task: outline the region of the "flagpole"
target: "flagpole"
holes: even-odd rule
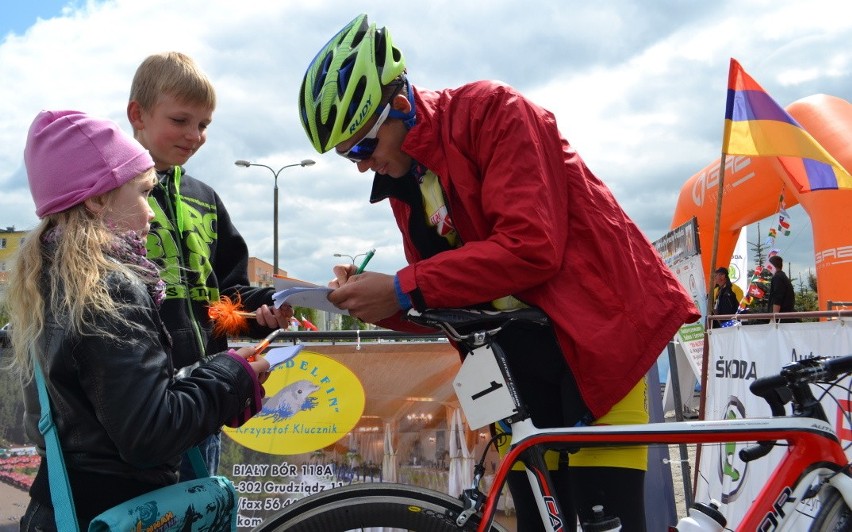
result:
[[[723,151],[721,155],[717,196],[717,204],[715,216],[714,231],[712,245],[709,276],[711,280],[716,267],[720,229],[721,215],[724,186],[726,159],[726,155]],[[707,315],[706,325],[709,325],[713,322],[709,319],[715,300],[713,286],[708,290]]]
[[[714,230],[712,245],[709,276],[711,280],[716,267],[723,195],[726,163],[730,131],[730,124],[727,119],[732,106],[730,90],[726,102],[726,118],[721,151]],[[701,390],[699,408],[699,418],[704,420],[706,406],[708,366],[709,362],[709,343],[708,326],[712,324],[711,318],[714,302],[714,287],[709,287],[707,301],[704,337],[702,352],[701,383]],[[693,479],[693,490],[696,486],[701,463],[701,443],[697,448],[697,455],[695,473]],[[729,68],[728,88],[732,87],[732,79],[737,63],[732,57]]]
[[[714,287],[710,286],[707,297],[707,312],[702,353],[701,382],[701,390],[699,408],[699,419],[705,419],[705,413],[707,390],[707,381],[709,358],[709,341],[708,330],[712,323],[711,317],[714,303]],[[717,205],[714,228],[709,275],[711,279],[716,269],[716,265],[720,225],[726,161],[726,155],[724,151],[721,153],[717,199]],[[694,490],[700,468],[701,444],[699,444],[697,450],[697,458],[693,483]]]
[[[700,397],[700,401],[699,412],[702,419],[704,415],[707,379],[709,359],[709,340],[707,332],[712,326],[713,321],[711,317],[714,307],[715,299],[714,295],[715,287],[710,285],[707,296],[707,313],[705,323],[705,328],[702,357],[702,364],[701,381],[702,393]],[[720,165],[717,198],[717,204],[711,254],[709,278],[712,280],[713,273],[716,269],[719,236],[723,195],[726,160],[726,154],[723,152],[720,159]]]

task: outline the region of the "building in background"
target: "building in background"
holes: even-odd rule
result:
[[[258,287],[269,287],[274,285],[273,280],[273,273],[274,269],[273,265],[256,257],[249,257],[248,268],[248,276],[250,285]],[[331,314],[324,311],[316,311],[311,323],[316,326],[320,330],[341,330],[341,314]],[[288,272],[279,266],[279,276],[288,277]],[[296,315],[297,319],[304,316]]]
[[[20,247],[25,238],[28,231],[16,231],[14,226],[0,229],[0,302],[4,301],[5,297],[6,287],[8,280],[8,274],[17,251]]]
[[[248,276],[250,285],[257,287],[268,287],[273,286],[273,265],[256,257],[249,257],[248,266]],[[287,276],[286,270],[279,268],[279,275],[283,276]]]

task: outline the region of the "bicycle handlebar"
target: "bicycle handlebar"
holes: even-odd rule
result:
[[[794,405],[794,414],[826,420],[824,411],[810,390],[809,384],[835,380],[845,374],[852,372],[852,354],[841,357],[828,359],[824,357],[817,357],[805,359],[785,365],[779,374],[756,379],[750,386],[750,391],[767,402],[774,417],[786,416],[784,405],[792,401]],[[775,441],[759,441],[757,445],[740,450],[739,456],[745,463],[763,457],[771,451]]]
[[[779,374],[756,379],[750,386],[750,391],[768,402],[774,416],[785,416],[783,405],[794,399],[798,402],[807,398],[808,394],[803,386],[807,384],[834,380],[847,373],[852,372],[852,355],[829,359],[822,357],[808,358],[785,365],[781,370]],[[801,397],[796,395],[796,391],[805,393]]]

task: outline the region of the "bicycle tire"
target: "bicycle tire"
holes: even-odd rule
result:
[[[809,530],[813,532],[844,531],[852,530],[852,510],[847,506],[846,502],[838,490],[830,486],[826,486],[820,494],[820,507]]]
[[[443,493],[408,485],[387,483],[366,483],[344,486],[321,492],[304,498],[265,519],[260,525],[253,529],[254,532],[332,532],[358,530],[363,528],[380,527],[421,532],[475,531],[480,520],[478,515],[473,515],[462,529],[455,524],[455,519],[463,509],[459,501]],[[493,523],[489,529],[493,532],[507,532],[502,526]]]

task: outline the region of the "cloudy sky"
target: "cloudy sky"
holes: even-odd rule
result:
[[[594,2],[571,0],[432,0],[428,2],[333,0],[290,1],[280,0],[151,0],[75,1],[13,0],[0,4],[0,227],[31,228],[37,223],[27,186],[22,154],[27,128],[39,109],[73,108],[113,119],[129,132],[125,110],[130,81],[137,66],[150,53],[176,49],[193,56],[215,83],[219,102],[206,144],[187,166],[188,172],[217,188],[253,254],[272,263],[273,179],[269,169],[235,167],[235,159],[246,159],[276,168],[308,158],[318,161],[315,166],[289,168],[280,173],[280,264],[293,276],[323,284],[329,277],[335,253],[356,255],[378,248],[369,268],[391,273],[403,264],[401,244],[387,204],[368,205],[371,175],[359,173],[343,158],[314,153],[297,119],[297,92],[307,64],[330,36],[361,11],[388,28],[405,55],[414,84],[433,89],[456,86],[475,79],[498,79],[515,86],[556,114],[561,130],[652,241],[668,231],[682,183],[719,157],[729,61],[732,56],[782,105],[821,92],[852,101],[852,4],[846,0],[743,0],[729,1],[621,0]],[[813,267],[811,227],[801,207],[792,209],[794,235],[778,242],[793,269]],[[749,241],[765,239],[751,228]]]

